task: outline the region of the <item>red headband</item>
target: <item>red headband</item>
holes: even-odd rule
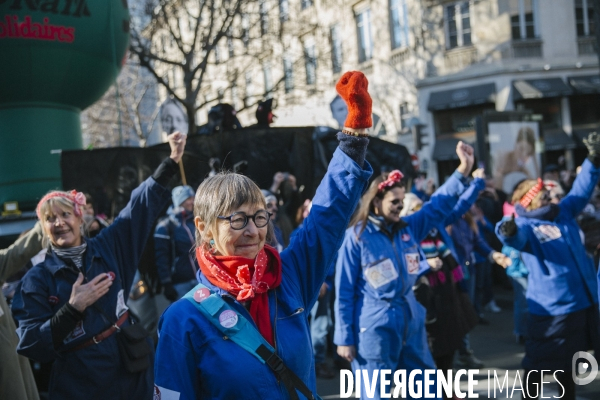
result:
[[[530,189],[520,200],[519,203],[525,208],[527,208],[538,193],[544,188],[544,184],[541,178],[538,178],[537,183],[537,184]]]
[[[378,192],[381,192],[399,182],[405,176],[398,170],[394,170],[389,173],[389,174],[386,180],[382,182],[378,185]]]
[[[70,192],[63,192],[57,191],[51,192],[45,195],[40,201],[37,206],[36,211],[38,219],[42,220],[40,213],[41,207],[44,203],[53,198],[60,197],[66,198],[68,200],[73,203],[73,207],[75,215],[80,216],[82,215],[80,206],[86,205],[86,199],[85,195],[81,192],[77,192],[75,189]]]

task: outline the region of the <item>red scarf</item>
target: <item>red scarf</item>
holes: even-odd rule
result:
[[[256,324],[260,333],[270,344],[274,345],[273,332],[270,319],[269,306],[267,291],[280,286],[282,269],[280,255],[273,247],[266,245],[259,252],[255,259],[250,259],[237,256],[214,256],[206,246],[198,247],[196,251],[198,262],[203,275],[214,285],[235,296],[238,301],[250,301],[249,313]]]

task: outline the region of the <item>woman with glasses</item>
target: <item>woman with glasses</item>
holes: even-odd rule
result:
[[[207,179],[198,188],[194,204],[199,285],[166,311],[159,324],[160,336],[155,367],[155,392],[164,398],[191,399],[298,399],[298,391],[310,399],[316,391],[316,381],[307,314],[317,299],[351,216],[373,172],[365,157],[368,142],[366,129],[371,126],[371,100],[367,90],[367,80],[361,72],[347,72],[338,82],[336,89],[345,99],[350,110],[346,126],[338,135],[339,145],[315,194],[311,212],[287,248],[280,254],[268,244],[273,234],[271,215],[266,208],[265,198],[256,184],[246,176],[230,173],[221,173]],[[257,338],[268,351],[265,357],[242,346],[235,338]],[[223,329],[237,330],[236,337],[223,333]],[[211,304],[210,315],[200,311]]]
[[[592,133],[584,141],[589,153],[569,193],[557,203],[552,201],[552,196],[541,179],[524,181],[515,188],[512,199],[518,219],[513,215],[497,224],[496,232],[503,244],[520,251],[522,260],[529,273],[526,297],[529,313],[527,324],[528,333],[525,345],[525,356],[522,362],[525,372],[527,389],[523,398],[538,398],[542,377],[538,371],[545,370],[554,371],[554,376],[559,383],[558,394],[564,399],[575,399],[575,384],[572,375],[576,352],[594,349],[599,355],[598,318],[598,300],[596,271],[591,260],[586,254],[575,217],[582,211],[589,201],[600,176],[600,135]]]
[[[408,376],[412,370],[434,369],[435,365],[427,344],[425,328],[425,310],[417,301],[412,289],[418,276],[430,268],[420,247],[421,240],[451,212],[466,185],[466,179],[473,165],[473,148],[459,141],[456,151],[461,163],[446,183],[439,188],[417,213],[401,218],[405,188],[400,171],[394,171],[376,178],[362,198],[361,205],[347,231],[338,255],[335,283],[336,290],[334,343],[338,346],[338,354],[352,363],[352,369],[369,370],[369,377],[374,377],[374,371],[405,369]],[[376,376],[374,398],[380,398],[380,378]],[[368,398],[364,380],[361,380],[361,398]],[[435,384],[427,390],[434,394]],[[389,380],[384,388],[389,394]]]

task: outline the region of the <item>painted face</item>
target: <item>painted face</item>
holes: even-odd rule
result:
[[[373,202],[376,214],[383,217],[387,223],[394,223],[400,220],[399,214],[402,209],[405,192],[405,188],[395,187],[385,193],[383,199],[375,198]]]
[[[82,218],[74,214],[73,210],[64,210],[56,204],[51,207],[50,213],[45,214],[43,217],[43,222],[44,230],[49,237],[53,245],[59,248],[66,248],[78,246],[82,244],[81,233]]]
[[[278,208],[276,200],[271,200],[267,202],[266,206],[266,210],[272,214],[271,219],[274,221],[276,221],[277,217]]]
[[[238,256],[253,259],[264,246],[267,233],[267,225],[261,228],[257,228],[253,220],[249,219],[246,226],[239,230],[232,229],[229,220],[218,220],[216,233],[213,238],[215,242],[215,248],[220,255],[231,256]],[[263,209],[261,205],[248,205],[246,204],[232,211],[231,214],[238,212],[243,212],[250,216],[254,215],[257,211]]]
[[[188,212],[193,212],[194,202],[194,197],[190,197],[184,201],[180,206],[186,210]]]

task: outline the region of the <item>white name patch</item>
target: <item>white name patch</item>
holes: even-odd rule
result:
[[[540,225],[533,228],[533,231],[538,240],[543,243],[558,239],[562,236],[560,230],[557,226],[551,225]]]
[[[372,287],[376,289],[398,278],[399,275],[390,259],[386,259],[366,269],[364,273],[365,277],[367,281]]]

